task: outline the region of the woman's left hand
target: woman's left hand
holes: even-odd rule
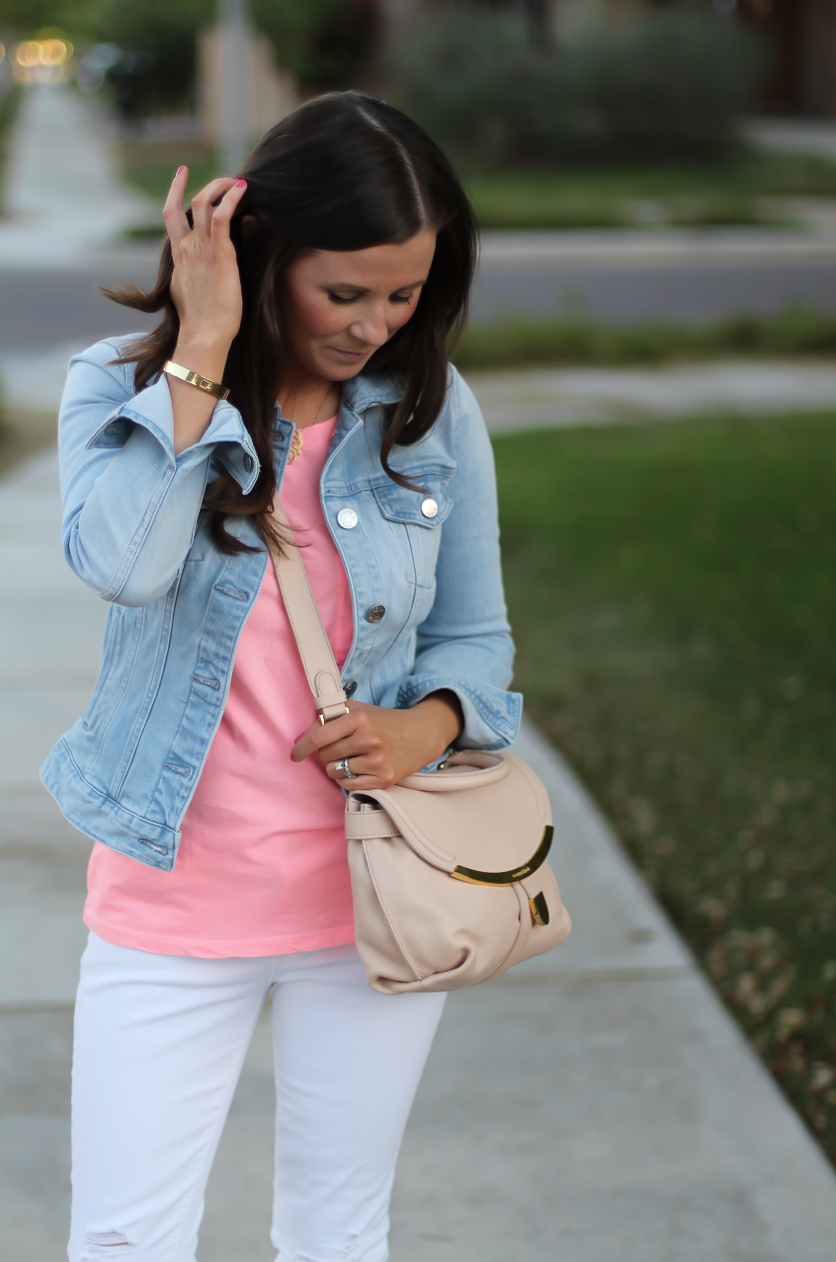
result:
[[[462,731],[463,719],[460,704],[454,692],[445,691],[432,694],[410,709],[392,709],[349,701],[349,714],[323,724],[315,723],[295,743],[291,756],[298,762],[316,753],[326,766],[327,774],[342,787],[353,789],[387,788],[441,756]],[[336,767],[336,761],[349,758],[349,766],[356,779],[347,779]]]

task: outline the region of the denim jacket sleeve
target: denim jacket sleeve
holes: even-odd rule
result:
[[[444,523],[436,570],[436,594],[431,612],[418,629],[416,658],[410,677],[399,684],[396,694],[383,700],[383,704],[404,708],[414,705],[430,693],[442,689],[454,690],[461,703],[466,724],[456,744],[463,748],[501,749],[517,736],[522,710],[522,695],[506,690],[511,681],[514,650],[508,622],[501,577],[496,483],[493,453],[478,403],[466,384],[454,369],[447,404],[452,410],[457,468],[448,491],[456,506]]]
[[[173,445],[173,415],[168,383],[164,376],[138,394],[133,389],[133,365],[114,364],[131,338],[102,341],[71,360],[59,416],[59,441],[63,510],[62,537],[65,555],[73,571],[106,600],[135,607],[157,601],[171,586],[193,541],[212,456],[216,456],[247,492],[258,477],[258,460],[240,414],[230,404],[218,402],[202,439],[175,456]]]

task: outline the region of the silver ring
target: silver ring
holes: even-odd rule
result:
[[[357,778],[356,774],[352,772],[349,766],[349,759],[346,757],[336,761],[335,766],[336,770],[342,774],[344,778],[351,779]]]

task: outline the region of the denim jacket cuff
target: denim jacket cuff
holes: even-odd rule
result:
[[[453,679],[438,675],[413,675],[398,687],[393,708],[411,708],[435,691],[448,690],[456,694],[461,704],[464,717],[464,728],[455,743],[456,748],[497,750],[508,746],[517,736],[522,714],[522,695],[471,680]],[[383,698],[381,705],[393,704]]]
[[[215,455],[239,484],[245,494],[254,487],[259,473],[259,464],[251,438],[238,411],[228,402],[220,401],[216,404],[206,431],[198,441],[175,456],[173,442],[173,412],[167,380],[161,376],[156,382],[112,411],[87,442],[87,448],[123,447],[135,426],[141,426],[157,440],[169,461],[180,469],[188,468]]]

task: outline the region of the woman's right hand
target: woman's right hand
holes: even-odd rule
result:
[[[229,348],[241,325],[242,297],[236,253],[229,234],[229,224],[246,188],[246,181],[223,178],[210,182],[192,201],[194,228],[190,227],[183,204],[188,174],[187,168],[181,166],[174,179],[162,214],[171,244],[174,268],[170,292],[181,323],[178,340],[171,358],[175,363],[222,384]],[[168,382],[172,400],[174,427],[173,442],[175,455],[199,441],[209,425],[216,401],[213,396],[169,375]]]
[[[246,189],[246,181],[220,177],[210,183],[192,199],[193,228],[189,225],[184,204],[189,169],[181,166],[174,178],[163,211],[163,218],[171,244],[174,266],[171,294],[180,319],[181,336],[226,346],[227,351],[239,329],[242,312],[242,298],[236,254],[230,238],[230,221]]]

